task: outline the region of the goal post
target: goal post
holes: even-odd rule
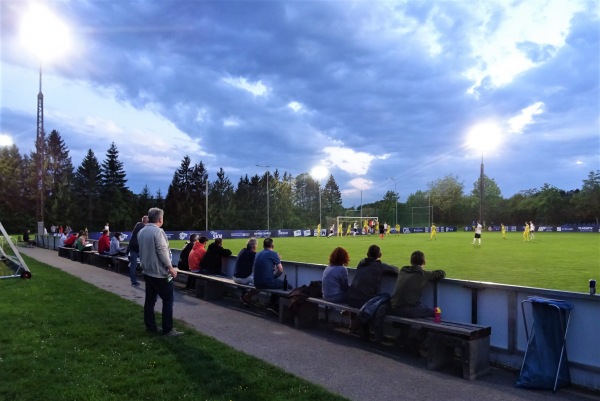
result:
[[[369,221],[375,221],[377,224],[379,221],[378,217],[368,216],[359,217],[355,216],[337,216],[335,220],[336,230],[339,230],[340,226],[342,227],[344,235],[347,231],[348,223],[353,227],[355,222],[358,228],[358,232],[361,233],[365,223],[368,225]]]

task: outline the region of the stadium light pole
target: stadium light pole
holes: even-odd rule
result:
[[[270,199],[269,192],[269,172],[270,166],[266,165],[262,165],[256,164],[257,167],[266,168],[267,170],[266,178],[267,190],[267,231],[270,231],[270,212],[269,197]]]
[[[44,227],[45,199],[44,171],[45,161],[45,143],[43,94],[42,89],[42,66],[43,62],[62,55],[70,45],[70,35],[67,26],[44,6],[39,4],[33,3],[21,22],[20,32],[21,42],[39,61],[39,90],[37,98],[36,151],[37,155],[36,166],[36,179],[38,194],[38,203],[36,207],[36,212],[38,220],[38,234],[43,234]]]
[[[487,122],[475,126],[470,130],[468,142],[471,147],[475,149],[481,154],[481,158],[479,182],[480,201],[479,220],[483,225],[484,219],[484,201],[485,193],[484,170],[484,163],[483,158],[484,152],[489,152],[496,148],[500,142],[501,138],[501,130],[495,123]]]
[[[395,204],[395,224],[396,226],[398,222],[397,217],[397,211],[398,197],[397,193],[396,182],[395,178],[391,177],[388,178],[388,179],[393,181],[394,182],[394,186]]]
[[[321,180],[326,177],[329,172],[328,171],[326,167],[322,166],[317,166],[312,169],[311,174],[317,181],[318,182],[319,198],[319,224],[322,229],[322,209],[321,188]]]

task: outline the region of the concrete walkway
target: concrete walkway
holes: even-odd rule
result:
[[[460,378],[460,369],[437,372],[427,371],[425,359],[409,356],[397,348],[365,343],[354,337],[324,324],[319,328],[308,330],[298,330],[278,322],[275,316],[259,311],[250,310],[234,299],[206,302],[185,291],[175,291],[174,317],[189,327],[183,331],[196,330],[302,378],[325,387],[331,391],[353,400],[361,401],[414,400],[508,401],[567,400],[599,400],[598,394],[588,394],[570,389],[561,389],[555,395],[550,391],[527,390],[514,388],[516,373],[492,367],[492,373],[475,381],[467,381]],[[62,270],[100,288],[142,305],[144,300],[144,284],[137,288],[131,287],[127,276],[59,257],[57,252],[39,248],[19,248],[21,253]],[[140,310],[140,333],[144,331],[142,314]],[[32,280],[36,279],[35,269],[32,273]],[[159,300],[157,310],[162,306]]]

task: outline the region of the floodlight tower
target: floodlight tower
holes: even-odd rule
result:
[[[394,186],[395,204],[395,225],[397,225],[398,224],[397,213],[398,197],[396,185],[396,179],[392,177],[389,177],[388,179],[393,181],[394,182]]]
[[[490,151],[497,147],[501,139],[501,132],[499,127],[493,123],[485,123],[472,127],[468,141],[470,146],[477,150],[481,153],[481,158],[479,184],[480,200],[479,220],[483,225],[484,211],[484,198],[485,194],[484,171],[484,166],[483,155],[485,151]]]
[[[44,226],[45,192],[44,184],[45,152],[44,109],[44,98],[42,90],[42,62],[57,57],[67,50],[70,44],[70,35],[67,26],[44,6],[33,2],[24,17],[21,23],[21,41],[39,60],[39,92],[37,98],[37,108],[36,147],[37,158],[36,163],[36,178],[38,194],[38,202],[36,208],[36,213],[38,221],[38,233],[42,235]]]
[[[39,73],[39,92],[37,96],[37,119],[36,142],[36,151],[37,155],[36,166],[36,179],[39,196],[36,213],[39,226],[41,223],[41,229],[43,234],[44,220],[44,208],[45,198],[44,194],[45,190],[43,171],[44,170],[45,150],[44,112],[42,85],[42,64],[40,60]],[[42,234],[39,232],[40,228],[38,226],[38,233]]]

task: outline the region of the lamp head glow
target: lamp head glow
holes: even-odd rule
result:
[[[0,147],[10,147],[14,144],[13,143],[12,137],[6,134],[0,134]]]
[[[43,61],[47,61],[61,56],[67,51],[71,44],[69,28],[59,18],[54,15],[45,7],[39,4],[32,4],[31,8],[23,18],[21,22],[21,26],[20,35],[23,45]]]
[[[329,173],[329,172],[326,167],[322,166],[315,166],[311,171],[311,176],[317,180],[321,180],[326,177]]]
[[[488,152],[496,148],[501,141],[501,130],[495,123],[483,123],[475,126],[469,131],[468,138],[468,145],[473,148],[483,153]]]

